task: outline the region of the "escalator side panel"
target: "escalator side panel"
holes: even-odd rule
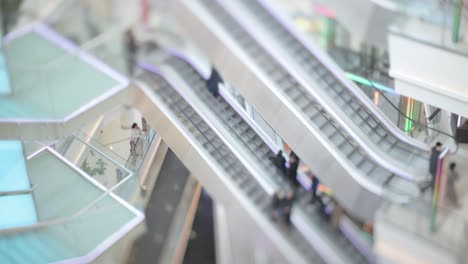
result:
[[[184,129],[171,121],[168,117],[169,113],[163,113],[165,112],[155,98],[151,93],[139,88],[134,88],[135,100],[132,105],[142,113],[149,124],[157,130],[166,143],[182,162],[199,181],[203,183],[205,189],[209,192],[212,197],[216,197],[216,200],[224,204],[230,204],[236,199],[230,190],[226,186],[228,185],[222,177],[216,176],[220,169],[205,161],[210,159],[195,142],[190,137]]]
[[[365,220],[371,220],[380,202],[380,197],[361,186],[365,180],[358,183],[359,174],[352,177],[344,177],[355,168],[344,168],[346,163],[343,158],[341,162],[335,158],[340,155],[335,149],[329,147],[326,142],[322,142],[317,130],[311,127],[301,115],[291,107],[287,107],[288,101],[267,86],[273,85],[249,60],[234,43],[228,43],[229,47],[223,43],[223,33],[215,21],[194,1],[173,1],[169,10],[189,36],[204,50],[212,62],[226,79],[231,80],[240,93],[253,105],[261,105],[265,107],[256,109],[267,121],[288,143],[304,160],[314,173],[321,176],[321,180],[331,187],[335,193],[339,193],[338,199],[346,209],[356,217]],[[210,30],[218,27],[216,34]],[[382,190],[375,190],[376,194]]]
[[[139,83],[137,87],[132,88],[133,99],[132,106],[139,110],[146,118],[149,124],[157,130],[165,142],[189,170],[193,176],[199,180],[213,199],[227,207],[235,203],[240,203],[247,211],[259,224],[263,229],[279,247],[284,249],[283,253],[285,257],[297,263],[308,263],[304,256],[285,239],[284,234],[274,229],[269,219],[265,218],[263,212],[250,201],[241,190],[238,189],[233,182],[226,177],[220,176],[225,174],[224,170],[213,159],[189,134],[180,123],[173,121],[177,119],[171,111],[145,84]]]

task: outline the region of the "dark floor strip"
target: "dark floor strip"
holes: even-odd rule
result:
[[[199,203],[193,224],[191,237],[189,241],[183,263],[186,264],[198,264],[202,263],[205,264],[216,263],[215,256],[214,226],[213,219],[213,207],[211,198],[204,190],[200,197]]]
[[[132,249],[128,263],[149,264],[157,263],[169,232],[172,221],[178,205],[183,194],[184,188],[188,178],[189,172],[182,163],[172,151],[168,150],[162,166],[145,213],[146,217],[147,232],[136,241]]]

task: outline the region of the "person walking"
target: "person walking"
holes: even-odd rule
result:
[[[134,69],[136,61],[136,56],[138,48],[135,37],[132,30],[128,29],[125,34],[125,42],[127,61],[127,66],[128,74],[132,77],[134,73]]]
[[[423,192],[430,188],[433,188],[435,184],[437,174],[437,170],[439,155],[441,154],[442,150],[442,143],[438,142],[437,142],[433,148],[431,148],[431,152],[429,162],[429,172],[431,176],[431,179],[429,183],[424,187],[420,190]]]
[[[212,66],[210,76],[207,81],[207,87],[210,92],[216,99],[219,95],[219,84],[224,84],[224,82],[223,80],[216,69],[213,67]]]
[[[277,154],[275,156],[271,157],[270,158],[275,166],[284,174],[286,174],[286,165],[285,167],[286,160],[283,155],[283,154],[282,150],[279,150]]]
[[[453,162],[449,164],[449,171],[447,177],[446,188],[446,194],[448,199],[456,208],[460,208],[461,206],[459,203],[458,196],[455,189],[455,182],[459,179],[459,175],[457,171],[455,169],[457,164]]]
[[[138,156],[137,149],[137,145],[141,135],[141,130],[137,124],[135,123],[132,124],[132,129],[130,139],[130,154],[135,157]]]

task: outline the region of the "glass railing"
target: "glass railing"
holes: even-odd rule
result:
[[[400,95],[392,95],[376,86],[374,82],[364,77],[361,77],[367,82],[380,99],[378,103],[380,109],[382,109],[386,116],[391,117],[395,120],[404,133],[427,145],[433,146],[437,142],[441,142],[448,147],[453,154],[457,152],[458,148],[458,144],[454,136],[446,132],[440,130],[426,123],[420,122],[421,118],[416,118],[412,115],[415,113],[423,113],[425,109],[415,109],[416,102],[412,98],[407,98],[406,105],[406,113],[401,110],[399,106],[394,103],[395,102],[394,97],[396,96],[400,97]],[[419,104],[418,107],[421,108],[423,104]],[[437,118],[434,115],[432,119]]]
[[[408,8],[402,3],[400,10],[401,11],[392,27],[393,32],[404,35],[416,40],[459,53],[468,54],[468,41],[467,37],[468,21],[468,5],[461,0],[437,0],[439,1],[427,2],[419,8]]]
[[[69,147],[64,152],[60,153],[62,156],[108,189],[112,188],[114,186],[127,177],[131,175],[134,169],[132,166],[126,167],[124,160],[119,158],[116,154],[97,144],[89,139],[84,139],[78,136],[74,135]]]
[[[148,150],[152,144],[156,144],[155,140],[159,139],[154,129],[149,128],[148,133],[144,133],[141,139],[143,142],[142,150],[142,154],[139,158],[137,162],[137,168],[135,172],[135,177],[130,178],[115,189],[113,192],[129,203],[134,206],[138,209],[142,211],[144,210],[144,205],[142,197],[142,193],[146,192],[146,180],[149,175],[144,175],[144,178],[140,171],[142,163],[147,159]],[[151,173],[149,170],[147,173]],[[129,156],[129,161],[131,158]]]
[[[74,137],[78,138],[81,141],[98,150],[114,162],[126,168],[131,171],[135,171],[136,169],[135,167],[130,164],[126,164],[127,160],[125,156],[121,154],[117,154],[116,152],[112,150],[108,147],[103,145],[99,140],[87,134],[81,130],[78,131],[74,133]],[[127,140],[130,141],[130,139]]]

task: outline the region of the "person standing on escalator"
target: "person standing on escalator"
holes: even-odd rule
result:
[[[219,85],[224,83],[223,79],[222,79],[217,70],[213,67],[212,66],[210,76],[207,81],[207,87],[208,89],[212,94],[216,99],[219,95]]]
[[[319,183],[319,182],[318,178],[314,175],[312,175],[312,184],[310,192],[311,192],[312,196],[310,202],[311,203],[315,203],[317,199],[317,191]]]
[[[282,150],[279,150],[277,154],[274,156],[270,157],[270,159],[277,168],[284,174],[286,174],[286,165],[285,167],[286,160],[283,155],[283,154]]]
[[[297,179],[297,171],[299,164],[298,160],[293,156],[290,156],[289,159],[289,166],[286,171],[286,175],[287,177],[296,188],[299,186],[299,183]]]

